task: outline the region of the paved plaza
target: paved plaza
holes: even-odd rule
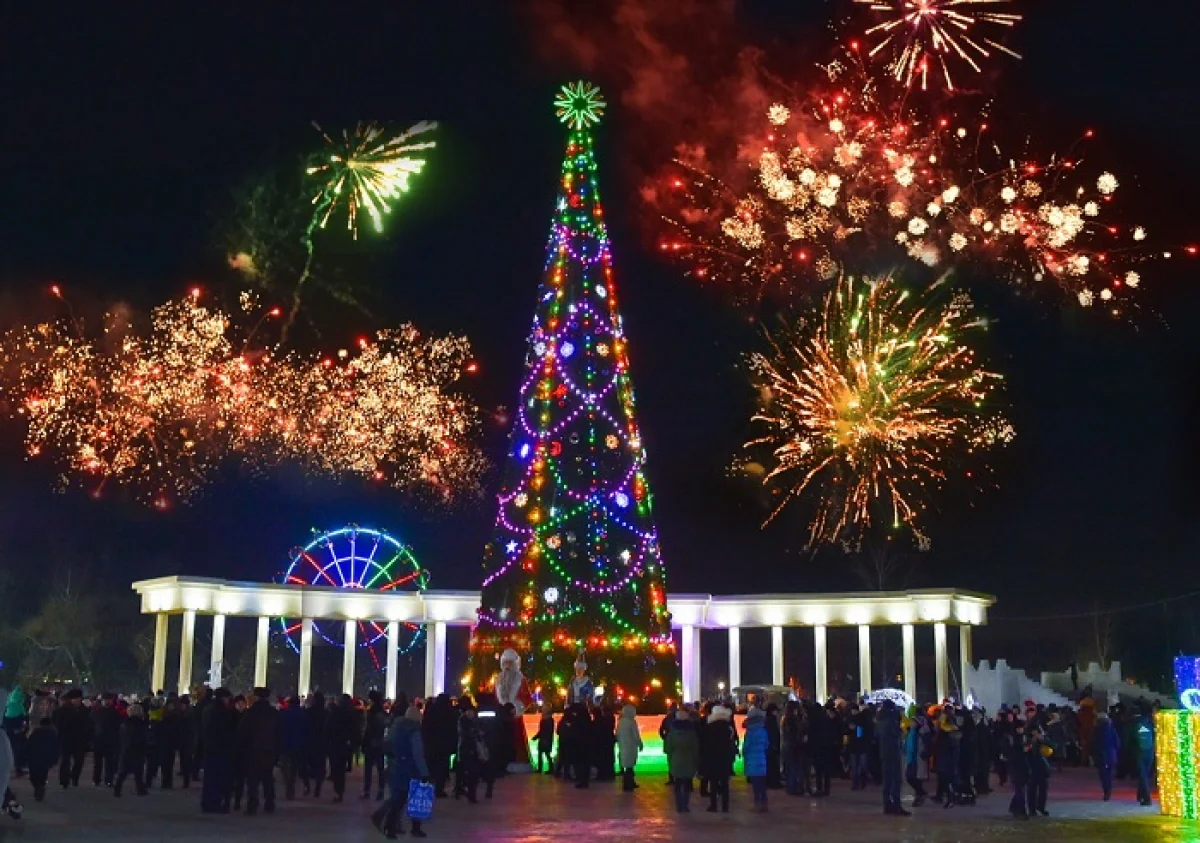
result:
[[[1052,779],[1049,807],[1052,817],[1020,823],[1006,816],[1008,794],[996,792],[972,808],[921,807],[911,819],[882,816],[878,788],[851,794],[847,782],[837,781],[832,799],[789,798],[772,791],[769,815],[750,814],[748,791],[743,781],[735,782],[731,814],[708,814],[694,797],[692,814],[675,815],[662,776],[647,776],[632,797],[619,792],[619,786],[595,784],[584,792],[547,777],[528,775],[505,778],[497,784],[496,798],[476,805],[439,799],[434,820],[426,825],[431,839],[462,841],[648,841],[673,840],[734,842],[739,840],[862,843],[941,841],[1200,841],[1200,824],[1161,817],[1155,809],[1138,808],[1129,785],[1119,784],[1112,803],[1102,803],[1091,771],[1071,770]],[[15,782],[15,789],[26,806],[26,818],[17,824],[0,817],[0,838],[6,841],[81,841],[87,843],[131,843],[135,841],[294,841],[308,843],[350,843],[383,839],[369,824],[368,815],[375,802],[359,802],[360,778],[351,776],[346,803],[333,806],[328,799],[281,802],[275,815],[200,815],[198,789],[154,792],[142,799],[128,793],[119,801],[106,789],[94,789],[89,782],[66,793],[52,783],[46,803],[34,804],[27,780]]]

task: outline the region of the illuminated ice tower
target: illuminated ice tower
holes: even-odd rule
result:
[[[605,105],[596,87],[581,81],[564,87],[555,103],[558,116],[570,129],[558,198],[528,348],[493,538],[485,550],[482,606],[471,646],[471,686],[484,687],[499,668],[498,655],[509,646],[522,655],[522,670],[547,701],[560,702],[579,653],[584,653],[594,686],[652,709],[677,696],[677,668],[665,598],[665,573],[652,514],[652,498],[645,473],[646,447],[637,423],[626,340],[619,311],[608,237],[597,190],[591,126],[598,122]]]

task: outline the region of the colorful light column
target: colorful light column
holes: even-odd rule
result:
[[[556,703],[564,697],[578,654],[584,653],[594,686],[614,697],[658,707],[677,696],[678,673],[665,600],[665,576],[645,469],[646,449],[636,418],[626,338],[618,306],[609,239],[598,194],[591,128],[606,108],[597,88],[584,81],[564,86],[555,102],[557,116],[570,128],[559,191],[531,333],[493,537],[485,551],[481,610],[471,645],[470,687],[484,688],[498,669],[497,655],[509,646],[520,654],[532,691]]]
[[[1155,716],[1155,750],[1161,812],[1166,815],[1190,819],[1200,819],[1200,805],[1198,801],[1200,790],[1200,657],[1177,657],[1174,664],[1177,692],[1185,709],[1160,711]]]

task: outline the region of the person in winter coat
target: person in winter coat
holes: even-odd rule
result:
[[[414,705],[408,708],[403,717],[396,718],[393,722],[390,734],[391,739],[390,800],[372,815],[372,821],[388,839],[397,839],[398,834],[403,834],[402,815],[406,807],[412,779],[427,780],[429,776],[422,736],[422,712]],[[412,837],[422,838],[427,836],[421,827],[421,820],[412,819],[411,824]]]
[[[592,762],[597,772],[596,781],[615,781],[616,718],[611,708],[604,704],[594,712],[593,727]]]
[[[699,736],[690,714],[685,708],[676,711],[664,743],[664,750],[668,758],[669,774],[673,782],[674,787],[676,810],[681,813],[690,811],[689,804],[694,778],[698,772],[700,751]],[[765,750],[765,730],[764,732],[764,752]]]
[[[421,723],[422,737],[428,763],[436,794],[440,798],[445,798],[451,763],[451,757],[455,752],[458,734],[458,713],[445,693],[438,695],[427,707]]]
[[[241,755],[241,767],[244,772],[247,789],[246,815],[254,815],[258,810],[260,786],[263,794],[263,808],[266,813],[273,813],[275,808],[275,790],[273,772],[279,757],[281,728],[279,713],[270,703],[270,693],[267,688],[261,687],[254,690],[254,702],[241,717],[238,724],[237,747]]]
[[[861,790],[866,788],[868,779],[868,755],[873,739],[873,723],[867,712],[852,704],[850,708],[850,716],[846,732],[848,740],[847,746],[850,759],[851,779],[852,783],[851,790]]]
[[[19,685],[8,695],[7,702],[0,710],[3,714],[2,727],[9,739],[15,766],[13,772],[18,775],[27,766],[25,760],[24,745],[29,724],[40,722],[41,717],[37,720],[31,720],[27,710],[27,697]]]
[[[1030,819],[1026,799],[1029,776],[1028,750],[1023,721],[1017,720],[1012,723],[1012,728],[1004,733],[1002,740],[1002,750],[1008,775],[1013,785],[1014,795],[1010,802],[1009,811],[1017,819]]]
[[[708,812],[717,812],[719,800],[721,812],[728,813],[730,796],[729,785],[738,751],[738,743],[730,708],[719,704],[712,707],[705,728],[705,739],[701,746],[700,772],[709,782],[709,801]]]
[[[806,749],[808,737],[808,728],[800,702],[792,700],[786,704],[780,727],[780,736],[781,758],[785,780],[787,794],[793,796],[803,795],[808,789],[807,777]]]
[[[385,749],[384,740],[388,718],[382,704],[382,696],[376,689],[368,693],[369,706],[365,714],[362,747],[364,762],[363,790],[360,799],[369,799],[373,773],[377,773],[378,791],[375,801],[382,801],[385,787],[384,774],[384,763]]]
[[[622,772],[623,792],[631,792],[638,787],[634,778],[634,773],[639,753],[644,747],[637,724],[635,707],[627,703],[622,710],[620,719],[618,723],[616,737],[619,753],[619,765]]]
[[[545,763],[545,770],[546,774],[552,774],[554,770],[553,756],[552,758],[555,733],[555,726],[551,706],[548,702],[543,704],[538,729],[534,737],[537,743],[537,773],[543,773],[543,760]]]
[[[25,747],[30,779],[34,792],[35,801],[43,801],[49,772],[59,758],[61,753],[57,732],[53,727],[50,718],[44,718],[41,722],[30,734]]]
[[[929,760],[931,752],[932,730],[928,716],[914,704],[909,707],[907,714],[908,722],[904,748],[905,758],[905,777],[914,794],[913,807],[919,807],[924,804],[927,795],[923,784],[929,778]]]
[[[993,758],[995,754],[992,731],[986,717],[986,713],[983,709],[975,708],[970,715],[974,721],[974,767],[973,771],[974,787],[976,795],[986,795],[991,793],[990,782],[990,772]]]
[[[323,694],[317,690],[308,697],[306,709],[307,734],[305,743],[308,755],[307,762],[308,777],[313,783],[312,796],[320,799],[322,786],[326,778],[326,722],[328,715]]]
[[[675,719],[678,708],[676,704],[672,703],[668,708],[667,712],[660,723],[659,730],[660,739],[665,743],[668,734]],[[674,782],[673,778],[668,772],[667,786],[673,786]]]
[[[1113,775],[1120,752],[1120,738],[1107,713],[1101,713],[1094,718],[1089,736],[1088,745],[1093,751],[1095,757],[1087,760],[1094,761],[1098,772],[1103,794],[1103,801],[1109,801],[1111,797]]]
[[[288,701],[286,706],[280,713],[280,757],[279,764],[283,778],[285,800],[292,801],[295,797],[295,788],[297,775],[302,782],[305,796],[309,795],[310,791],[307,762],[308,751],[307,746],[308,733],[307,712],[302,706],[298,696],[292,696]]]
[[[346,775],[354,737],[354,717],[351,698],[348,694],[342,694],[340,700],[330,709],[325,725],[325,751],[329,765],[329,777],[334,790],[333,803],[340,803],[344,798]]]
[[[91,722],[86,711],[82,706],[82,693],[77,689],[73,689],[63,694],[62,703],[52,718],[59,735],[61,750],[59,765],[59,783],[63,789],[78,785],[91,735]]]
[[[565,733],[567,739],[566,750],[570,774],[578,789],[588,789],[592,763],[591,756],[594,746],[592,719],[586,705],[582,703],[573,703],[568,707],[564,717],[569,723]]]
[[[783,789],[781,758],[781,736],[779,708],[775,703],[769,703],[765,709],[765,724],[768,740],[766,785],[768,789]]]
[[[92,724],[93,746],[93,785],[97,787],[103,784],[111,787],[114,782],[119,754],[119,732],[121,724],[121,718],[114,706],[114,699],[110,694],[103,694],[94,700],[90,713]]]
[[[139,704],[130,705],[127,717],[120,730],[120,755],[119,768],[114,787],[114,796],[120,798],[123,784],[127,776],[132,775],[138,796],[145,796],[148,792],[143,776],[146,765],[148,742],[147,724],[144,715],[143,707]]]
[[[823,708],[815,705],[809,718],[810,728],[810,741],[814,771],[813,796],[826,797],[831,794],[831,777],[838,764],[841,733],[836,707],[831,701]]]
[[[559,720],[556,730],[558,742],[558,748],[555,760],[555,775],[569,781],[573,778],[573,769],[575,753],[576,735],[572,733],[578,716],[571,705],[567,705],[563,715]]]
[[[884,700],[877,715],[875,733],[878,742],[883,784],[884,813],[899,816],[911,816],[910,812],[904,810],[901,804],[901,777],[903,762],[903,738],[900,713],[892,700]]]
[[[934,750],[935,763],[938,780],[937,794],[934,798],[946,808],[953,807],[958,790],[959,759],[962,734],[957,724],[955,712],[951,706],[947,705],[938,716],[936,723]]]
[[[160,743],[158,750],[161,767],[161,789],[168,790],[173,788],[176,759],[180,759],[184,788],[190,784],[190,764],[183,764],[184,746],[190,744],[189,721],[187,715],[186,708],[182,708],[180,699],[173,695],[166,702],[159,731]]]
[[[192,703],[188,709],[190,734],[192,739],[190,756],[191,764],[190,778],[198,780],[205,756],[204,739],[204,732],[205,712],[212,702],[213,698],[213,689],[205,686],[195,686],[191,697]]]
[[[489,757],[489,753],[478,724],[477,713],[471,701],[465,698],[459,701],[458,739],[456,755],[456,776],[455,799],[464,794],[470,804],[477,804],[477,788],[482,764],[486,763]]]
[[[237,723],[237,716],[233,709],[230,692],[222,687],[215,691],[211,702],[205,707],[203,721],[203,733],[201,741],[205,754],[202,764],[204,773],[201,800],[201,811],[208,813],[228,813],[232,782],[232,772]]]
[[[1097,755],[1093,745],[1093,738],[1098,719],[1098,715],[1095,704],[1095,700],[1090,696],[1085,696],[1080,699],[1078,715],[1078,736],[1082,758],[1085,764],[1090,763]],[[1110,721],[1109,726],[1115,730],[1115,725]]]
[[[1053,748],[1046,739],[1040,727],[1035,726],[1027,732],[1027,761],[1029,768],[1028,797],[1028,809],[1031,816],[1037,813],[1043,816],[1049,816],[1047,809],[1048,786],[1050,773],[1050,759],[1053,753]]]
[[[14,774],[16,766],[12,745],[6,730],[0,729],[0,807],[12,820],[18,820],[22,817],[23,809],[9,786],[10,777]],[[0,711],[7,705],[8,695],[6,691],[0,689]]]
[[[766,713],[756,706],[749,709],[744,724],[745,733],[742,748],[744,763],[744,771],[752,787],[755,812],[765,813],[767,809],[767,753],[769,740],[766,727]]]
[[[1138,780],[1137,796],[1140,806],[1152,806],[1151,783],[1155,765],[1155,732],[1154,721],[1148,705],[1142,703],[1139,707],[1139,712],[1134,722],[1134,733],[1136,737],[1136,765]]]

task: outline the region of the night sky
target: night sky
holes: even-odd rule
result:
[[[696,72],[679,76],[681,88],[714,74],[707,63],[754,43],[777,73],[802,60],[799,45],[825,43],[829,4],[783,0],[739,3],[725,28],[727,2],[622,2],[254,3],[82,4],[48,1],[6,5],[0,16],[0,145],[4,185],[0,234],[0,319],[4,327],[55,313],[45,288],[59,281],[85,314],[119,301],[144,310],[195,285],[229,284],[216,234],[239,182],[309,151],[318,140],[308,121],[339,127],[361,120],[439,120],[438,149],[389,224],[389,236],[360,239],[371,277],[370,318],[334,308],[310,342],[332,350],[375,328],[410,320],[429,330],[464,332],[474,341],[482,370],[470,387],[486,408],[514,403],[565,138],[549,106],[558,85],[583,71],[603,85],[613,108],[599,131],[600,183],[605,200],[671,590],[723,593],[860,588],[842,555],[803,556],[798,533],[758,527],[764,512],[725,471],[745,436],[752,396],[738,365],[757,333],[716,291],[699,288],[654,253],[653,215],[639,202],[639,187],[680,141],[624,94],[645,77],[633,20],[665,21],[661,7],[690,12],[710,5],[712,17],[684,13],[667,39],[721,47],[689,58]],[[1196,430],[1200,407],[1197,262],[1176,261],[1144,273],[1143,311],[1131,324],[998,290],[984,296],[998,323],[989,349],[1008,378],[1018,438],[1002,460],[999,490],[947,508],[928,525],[935,544],[906,583],[975,589],[998,595],[994,626],[976,636],[977,652],[1033,668],[1086,657],[1091,620],[1017,621],[1150,602],[1200,589]],[[0,425],[0,559],[37,578],[39,559],[75,557],[117,582],[175,573],[259,580],[271,578],[310,529],[354,522],[384,527],[414,543],[437,588],[475,588],[493,513],[491,498],[448,515],[414,508],[390,493],[283,471],[253,483],[231,474],[193,506],[158,514],[127,502],[53,493],[50,467],[25,462],[17,427]],[[1200,239],[1197,84],[1191,56],[1200,10],[1194,3],[1056,0],[1029,4],[1014,41],[1027,60],[1007,63],[995,89],[1007,115],[1049,145],[1065,146],[1088,126],[1100,135],[1091,153],[1121,177],[1129,215],[1175,245]],[[1119,615],[1120,657],[1146,675],[1159,674],[1174,651],[1200,646],[1190,615],[1199,603],[1183,601]],[[554,7],[588,9],[576,22],[614,37],[611,50],[561,37]],[[506,431],[493,424],[486,430],[489,455],[502,460]],[[681,89],[679,104],[699,101]]]

